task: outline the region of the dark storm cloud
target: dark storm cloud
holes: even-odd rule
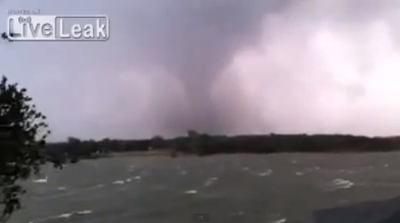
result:
[[[324,131],[357,132],[364,125],[350,121],[360,109],[367,112],[362,117],[366,120],[371,120],[371,114],[378,113],[370,105],[391,92],[371,96],[371,91],[381,92],[371,84],[378,73],[387,74],[387,79],[393,79],[392,71],[384,70],[380,58],[389,58],[390,48],[383,42],[394,42],[386,36],[399,35],[399,5],[398,1],[332,0],[325,1],[311,0],[300,1],[256,0],[132,0],[49,1],[6,0],[2,4],[2,20],[6,18],[7,9],[40,9],[42,14],[104,14],[109,16],[111,24],[111,36],[108,42],[99,43],[23,42],[1,45],[0,64],[3,72],[29,89],[38,105],[48,116],[54,133],[54,139],[62,139],[70,135],[85,137],[147,137],[155,134],[172,135],[184,133],[188,128],[213,133],[235,133],[281,131],[288,129],[295,131]],[[365,107],[347,108],[350,104],[341,101],[342,96],[353,103],[361,103]],[[394,114],[398,107],[392,102],[381,106],[392,109],[390,114]],[[378,126],[376,133],[389,132],[394,128]],[[391,34],[384,29],[388,25],[392,27]],[[314,56],[313,48],[318,48],[318,56]],[[330,105],[316,95],[331,101]],[[324,114],[331,118],[322,122]],[[364,121],[370,126],[375,126],[372,122]],[[397,69],[392,61],[389,65]]]
[[[7,2],[7,8],[39,8],[43,14],[52,14],[56,13],[69,14],[92,14],[99,13],[109,15],[111,22],[112,35],[108,43],[93,44],[83,43],[51,43],[30,45],[24,44],[28,49],[36,51],[35,58],[45,57],[42,62],[31,63],[36,69],[43,70],[43,65],[53,67],[58,71],[49,71],[56,73],[62,72],[63,76],[67,76],[62,84],[66,92],[56,94],[68,94],[68,103],[77,103],[84,87],[77,81],[92,72],[98,74],[92,74],[93,79],[85,78],[92,83],[85,84],[95,87],[95,83],[105,75],[113,76],[123,68],[133,65],[144,76],[150,71],[149,67],[162,67],[169,75],[173,75],[182,83],[188,104],[186,116],[173,111],[168,112],[170,104],[163,107],[154,105],[159,114],[154,115],[161,119],[171,131],[184,132],[188,129],[197,129],[201,131],[220,132],[224,130],[225,124],[220,122],[217,113],[210,97],[210,86],[214,79],[229,63],[236,51],[242,47],[257,43],[261,24],[263,16],[269,11],[279,10],[284,4],[280,1],[267,1],[259,0],[243,1],[239,0],[201,1],[192,1],[175,0],[171,1],[123,1],[111,2],[105,1],[48,3],[44,1],[38,5],[22,2]],[[99,83],[98,87],[105,91],[111,90]],[[118,100],[122,100],[113,92],[108,92]],[[22,73],[23,67],[19,72],[14,69],[11,73]],[[158,89],[162,83],[156,83]],[[161,94],[155,93],[156,97]],[[75,91],[77,95],[73,96]]]
[[[189,117],[176,116],[172,115],[168,124],[170,128],[176,128],[181,132],[191,128],[209,132],[221,132],[226,131],[226,123],[222,123],[210,96],[211,85],[215,79],[229,63],[237,50],[244,46],[255,44],[260,36],[260,28],[263,16],[269,11],[277,10],[283,6],[271,1],[257,0],[246,1],[236,0],[223,0],[221,1],[169,1],[154,3],[142,4],[129,10],[129,16],[124,17],[125,21],[134,21],[136,28],[128,29],[126,35],[132,37],[135,46],[140,46],[136,49],[140,52],[139,59],[147,66],[151,64],[157,64],[166,68],[170,74],[176,76],[183,84],[189,106]]]

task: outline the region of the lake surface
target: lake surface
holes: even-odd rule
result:
[[[25,208],[13,216],[12,223],[44,222],[49,223],[67,222],[80,223],[162,223],[168,222],[181,223],[192,222],[192,214],[210,214],[210,222],[292,223],[315,222],[315,214],[320,210],[351,205],[367,201],[388,199],[400,195],[400,153],[369,153],[367,154],[322,154],[220,155],[201,158],[197,157],[119,157],[95,160],[86,160],[74,165],[69,165],[60,171],[46,166],[43,171],[47,178],[41,180],[33,179],[26,183],[28,191],[23,200]]]

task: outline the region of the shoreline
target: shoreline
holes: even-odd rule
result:
[[[266,155],[289,154],[315,154],[338,155],[348,154],[349,155],[364,154],[383,153],[400,152],[400,150],[390,151],[385,150],[381,151],[332,151],[310,152],[306,151],[302,152],[298,151],[294,152],[284,152],[262,153],[248,153],[244,152],[230,153],[216,153],[200,156],[196,154],[188,153],[183,153],[181,152],[177,153],[175,157],[172,157],[170,151],[160,150],[155,150],[151,151],[134,151],[114,152],[106,154],[101,154],[93,155],[90,157],[81,157],[80,160],[86,160],[106,158],[123,157],[168,157],[172,158],[193,157],[205,157],[223,155]]]
[[[170,157],[175,158],[173,157],[172,156],[171,151],[167,150],[152,150],[148,151],[132,151],[116,152],[112,152],[108,154],[106,154],[102,157],[108,158],[106,157],[150,157],[159,156],[166,157]],[[197,156],[199,155],[187,153],[177,152],[175,156],[176,157],[188,157]]]

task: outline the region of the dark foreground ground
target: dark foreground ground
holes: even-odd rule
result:
[[[13,216],[12,223],[44,222],[49,223],[67,222],[80,223],[137,223],[187,223],[192,222],[192,215],[198,213],[209,213],[212,222],[243,223],[306,223],[310,222],[321,223],[364,223],[375,222],[388,217],[400,209],[400,199],[389,200],[400,195],[400,153],[370,153],[368,154],[285,154],[263,155],[218,155],[201,158],[197,157],[182,157],[174,159],[166,157],[120,157],[83,161],[77,164],[68,166],[63,171],[57,171],[50,168],[45,169],[49,179],[36,182],[28,182],[28,193],[24,202],[27,207]]]

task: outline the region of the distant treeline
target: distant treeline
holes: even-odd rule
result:
[[[69,159],[73,161],[80,159],[101,157],[111,153],[138,151],[147,151],[153,149],[175,151],[177,152],[201,155],[208,155],[226,153],[267,153],[290,152],[361,152],[384,151],[391,151],[400,150],[400,137],[370,137],[346,135],[308,135],[304,134],[290,135],[271,134],[267,135],[214,136],[205,134],[200,134],[195,131],[189,131],[187,136],[166,139],[160,136],[156,136],[151,139],[137,140],[120,140],[104,139],[99,141],[89,140],[81,140],[77,138],[70,137],[67,142],[48,144],[46,148],[50,159]]]

